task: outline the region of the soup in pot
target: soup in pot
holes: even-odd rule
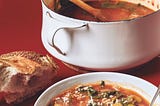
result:
[[[155,11],[153,10],[152,10],[140,4],[135,4],[127,2],[115,0],[115,1],[117,2],[113,2],[114,0],[89,0],[85,2],[87,3],[87,4],[95,8],[102,10],[104,16],[105,16],[109,19],[106,21],[113,21],[126,20],[133,19],[135,18],[144,16],[149,14]],[[58,13],[65,16],[82,20],[93,21],[94,21],[98,22],[102,20],[100,20],[95,17],[84,10],[80,8],[75,5],[70,5],[72,6],[67,6],[67,8],[63,8],[56,12]]]
[[[51,99],[47,106],[149,106],[149,102],[136,92],[113,84],[107,84],[106,81],[99,81],[101,82],[86,84],[74,86],[59,94]]]

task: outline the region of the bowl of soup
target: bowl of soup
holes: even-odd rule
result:
[[[42,40],[43,44],[46,49],[51,55],[64,62],[72,65],[88,69],[101,70],[110,71],[121,70],[134,67],[142,64],[149,61],[160,54],[160,29],[159,31],[160,23],[160,10],[160,0],[83,0],[86,4],[97,10],[102,14],[107,17],[106,21],[100,19],[93,15],[91,11],[90,13],[72,3],[59,2],[62,0],[42,0],[43,17],[42,30]]]
[[[95,72],[93,73],[82,74],[68,78],[56,83],[50,87],[40,95],[40,96],[35,103],[34,106],[149,106],[150,103],[157,89],[157,87],[150,83],[144,80],[137,77],[125,74],[112,72]],[[153,105],[158,106],[160,105],[160,98],[157,98],[155,104]]]

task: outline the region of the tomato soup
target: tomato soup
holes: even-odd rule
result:
[[[134,91],[125,88],[119,87],[121,86],[111,84],[107,84],[107,82],[103,81],[99,81],[101,82],[88,84],[74,86],[68,89],[55,97],[53,97],[50,101],[47,106],[149,106],[149,103],[139,94]]]
[[[153,12],[155,12],[154,11],[140,4],[135,4],[121,1],[115,2],[112,1],[114,0],[101,0],[97,1],[92,0],[94,1],[86,2],[86,3],[95,8],[96,8],[100,9],[104,16],[106,16],[110,19],[107,21],[112,21],[127,20],[135,18],[144,16],[149,14]],[[74,5],[70,6],[67,6],[69,7],[63,9],[57,12],[60,14],[65,16],[82,20],[92,21],[96,21],[99,22],[100,20],[95,17],[84,10]]]

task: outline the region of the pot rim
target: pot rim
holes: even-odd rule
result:
[[[135,18],[132,19],[122,20],[115,21],[103,22],[90,21],[82,20],[78,19],[69,17],[59,14],[55,12],[49,8],[48,7],[44,2],[44,0],[41,0],[41,1],[45,7],[55,14],[57,15],[55,16],[60,17],[57,19],[59,19],[63,18],[64,20],[64,18],[68,20],[78,22],[85,23],[89,23],[93,24],[91,23],[96,24],[112,24],[125,23],[134,21],[142,19],[146,17],[152,16],[153,14],[157,14],[160,10],[160,9],[157,10],[147,15]]]

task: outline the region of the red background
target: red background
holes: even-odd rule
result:
[[[41,1],[39,0],[0,0],[0,54],[1,54],[13,51],[22,50],[29,50],[44,54],[48,54],[48,53],[43,46],[41,40],[41,32],[42,18],[42,14]],[[127,70],[119,71],[117,72],[125,73],[137,76],[148,81],[157,86],[160,84],[160,58],[156,58],[151,61],[143,65]],[[62,62],[58,60],[53,57],[59,66],[58,74],[54,81],[57,81],[67,77],[75,75],[79,73],[72,70],[65,66]],[[15,106],[32,106],[39,95],[38,93],[38,95],[25,101],[21,104]],[[0,106],[11,106],[13,105],[8,105],[1,103],[0,102]]]

